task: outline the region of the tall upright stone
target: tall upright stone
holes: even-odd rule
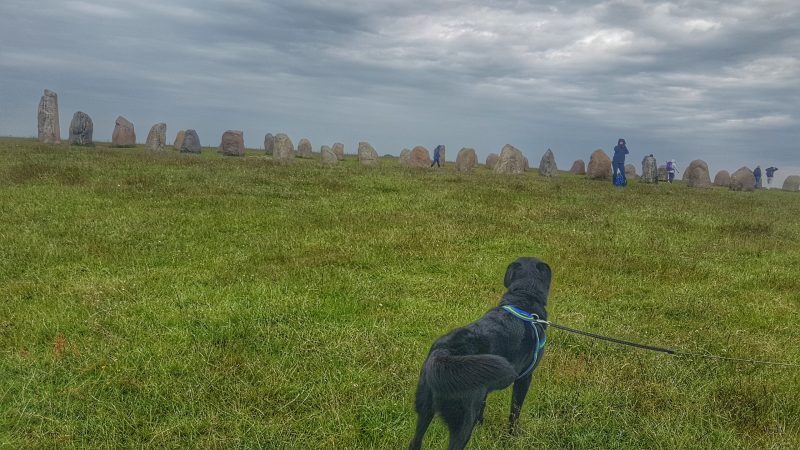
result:
[[[359,142],[358,149],[358,157],[359,161],[362,165],[369,166],[377,166],[380,164],[378,155],[374,148],[367,142]]]
[[[93,145],[93,122],[89,115],[81,111],[77,111],[74,115],[70,124],[69,134],[69,145]]]
[[[539,175],[547,177],[552,177],[558,175],[558,170],[554,155],[551,149],[548,148],[540,161],[539,170]]]
[[[490,153],[487,157],[485,163],[486,167],[490,169],[494,170],[499,159],[499,155],[494,153]]]
[[[184,133],[183,141],[180,149],[182,153],[186,153],[201,154],[202,149],[199,137],[197,133],[194,129],[187,129]]]
[[[322,145],[320,151],[322,164],[328,166],[333,166],[338,164],[338,159],[337,155],[333,152],[332,148],[326,145]]]
[[[470,172],[478,167],[478,160],[477,155],[475,150],[471,148],[463,148],[457,153],[456,164],[456,170],[460,172]]]
[[[747,167],[742,167],[731,175],[730,189],[734,191],[740,191],[751,192],[755,191],[756,183],[755,177],[752,171]]]
[[[521,151],[509,144],[506,144],[502,149],[497,162],[494,168],[495,172],[501,174],[522,174],[526,168],[526,159]]]
[[[166,133],[167,127],[166,123],[157,123],[151,127],[150,131],[149,131],[145,145],[146,148],[153,151],[163,151],[166,147]]]
[[[693,160],[685,171],[683,179],[686,181],[687,186],[692,187],[704,188],[711,187],[711,181],[708,166],[704,161],[697,159],[699,160]]]
[[[586,170],[585,163],[582,159],[579,159],[575,161],[574,162],[570,169],[570,173],[576,175],[584,175],[586,174]]]
[[[657,175],[658,181],[663,182],[669,181],[668,180],[668,173],[665,165],[662,165],[658,167],[657,171]]]
[[[279,133],[274,136],[273,147],[273,152],[272,156],[274,160],[285,163],[292,162],[295,156],[293,141],[284,133]]]
[[[176,135],[175,142],[174,140],[173,148],[180,151],[182,147],[185,135],[185,130],[179,130]]]
[[[656,158],[651,154],[643,158],[642,165],[642,171],[641,182],[646,183],[658,183],[658,170]]]
[[[122,116],[118,116],[115,122],[115,127],[112,136],[112,146],[121,147],[130,147],[135,146],[136,140],[135,132],[133,123],[132,123]]]
[[[343,160],[344,158],[344,145],[341,143],[336,142],[338,143],[334,143],[331,149],[336,156],[338,160]]]
[[[302,158],[313,158],[313,153],[312,146],[309,140],[305,138],[301,138],[298,143],[297,150],[297,155]]]
[[[245,146],[243,138],[243,132],[240,130],[228,130],[223,133],[219,149],[222,154],[226,156],[245,156]]]
[[[731,176],[728,171],[724,170],[720,170],[715,176],[713,183],[714,186],[730,187],[731,183]]]
[[[267,133],[265,136],[264,141],[264,148],[267,155],[272,155],[274,150],[274,137],[271,133]]]
[[[612,171],[611,160],[607,154],[601,149],[597,149],[591,154],[587,172],[587,177],[591,179],[601,179],[610,180],[612,176]]]
[[[37,117],[38,125],[38,141],[45,144],[61,144],[58,104],[57,94],[45,88],[44,93],[40,100]]]

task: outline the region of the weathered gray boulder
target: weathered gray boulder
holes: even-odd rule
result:
[[[146,143],[145,145],[147,149],[154,151],[163,151],[166,147],[166,133],[167,127],[166,123],[157,123],[151,127],[147,137]]]
[[[267,155],[271,155],[273,154],[274,146],[274,137],[271,133],[267,133],[265,136],[264,141],[264,148]]]
[[[410,154],[411,154],[411,150],[407,148],[404,148],[401,152],[399,157],[399,161],[401,166],[406,166],[409,164]]]
[[[79,111],[74,114],[70,125],[69,134],[69,145],[93,145],[92,135],[93,137],[93,122],[89,115],[83,112]]]
[[[118,116],[115,122],[115,127],[112,136],[112,146],[121,147],[130,147],[135,146],[136,140],[135,132],[133,123],[132,123],[122,116]]]
[[[367,142],[359,142],[358,149],[358,159],[361,164],[367,166],[379,166],[379,157],[377,153],[373,147]]]
[[[281,162],[291,162],[295,157],[293,141],[284,133],[275,134],[273,141],[273,151],[272,155],[274,160]]]
[[[731,175],[730,189],[734,191],[740,191],[751,192],[755,191],[756,181],[752,171],[747,167],[742,167]]]
[[[499,155],[498,155],[494,153],[491,153],[487,156],[485,164],[487,168],[493,169],[495,168],[497,163],[499,159]]]
[[[572,174],[579,175],[585,175],[586,173],[585,163],[583,160],[579,159],[574,162],[570,169],[570,173]]]
[[[715,176],[713,183],[714,186],[730,187],[731,183],[731,176],[728,171],[724,170],[720,170]]]
[[[656,158],[651,154],[643,158],[642,165],[642,171],[641,182],[646,183],[658,183],[658,170]]]
[[[689,187],[707,188],[712,186],[708,166],[704,161],[697,159],[699,160],[693,160],[685,171],[683,178],[686,183]]]
[[[305,138],[301,138],[298,143],[297,150],[297,156],[303,158],[313,158],[312,146],[309,140]]]
[[[332,149],[333,152],[336,156],[338,160],[343,160],[344,158],[344,145],[338,142],[333,144]]]
[[[243,131],[237,130],[227,130],[222,136],[219,148],[220,153],[227,156],[245,156],[245,146],[243,138]]]
[[[557,166],[554,155],[551,149],[548,148],[540,161],[539,170],[539,175],[548,177],[557,176],[558,172]]]
[[[500,155],[494,168],[495,172],[501,174],[521,174],[525,171],[526,159],[521,151],[509,144],[506,144],[502,149]]]
[[[635,166],[631,164],[626,164],[625,167],[625,175],[627,179],[634,179],[632,180],[638,179],[638,176],[636,172]]]
[[[800,176],[795,175],[791,175],[786,178],[783,184],[782,190],[796,192],[800,191]]]
[[[37,117],[38,127],[38,141],[45,144],[61,144],[60,133],[60,129],[57,94],[45,88],[44,93],[39,102]]]
[[[527,172],[530,168],[529,161],[527,157],[523,155],[523,170]]]
[[[460,172],[469,172],[473,170],[478,167],[478,162],[477,155],[475,150],[471,148],[463,148],[457,153],[456,166],[456,170]]]
[[[591,154],[587,172],[587,177],[591,179],[604,179],[608,180],[611,179],[612,173],[611,159],[609,157],[602,149],[597,149]]]
[[[658,181],[660,182],[664,182],[668,181],[668,173],[665,165],[662,165],[658,167],[657,171]]]
[[[333,166],[337,164],[339,160],[337,156],[331,148],[326,145],[322,145],[320,151],[322,164],[328,166]]]
[[[407,167],[418,168],[428,168],[431,166],[432,162],[428,149],[423,146],[415,146],[408,154],[405,160],[401,160],[401,164]]]
[[[181,153],[190,153],[199,154],[202,150],[200,141],[197,132],[193,129],[187,129],[184,133],[184,137],[180,149]]]
[[[177,150],[181,150],[183,143],[185,135],[185,130],[179,130],[176,135],[175,142],[174,140],[173,148]]]

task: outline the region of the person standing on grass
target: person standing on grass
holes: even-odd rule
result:
[[[629,152],[627,148],[625,139],[620,138],[617,144],[614,149],[614,154],[612,162],[612,183],[616,178],[618,173],[620,173],[622,178],[622,185],[624,186],[627,181],[625,175],[625,157]]]
[[[778,169],[777,167],[771,166],[765,170],[767,177],[767,184],[771,186],[772,179],[773,181],[774,174]]]
[[[437,145],[435,149],[434,150],[433,161],[430,167],[434,167],[434,163],[437,167],[441,167],[440,162],[441,153],[441,149],[442,145]]]
[[[755,178],[755,186],[757,189],[762,187],[762,174],[760,166],[757,166],[753,172],[753,174]]]
[[[673,158],[672,160],[668,161],[666,167],[668,175],[668,181],[671,185],[673,181],[676,173],[679,172],[677,168],[676,162]]]

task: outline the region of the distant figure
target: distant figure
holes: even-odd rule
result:
[[[435,149],[434,150],[433,161],[430,167],[434,167],[434,163],[437,167],[441,167],[440,163],[441,151],[441,145],[437,145]]]
[[[770,185],[773,179],[774,174],[778,169],[777,167],[771,166],[765,170],[767,177],[767,184]]]
[[[612,161],[612,182],[616,183],[618,173],[620,174],[623,187],[627,182],[625,175],[625,157],[629,152],[626,146],[625,139],[620,138],[614,149],[614,155]]]
[[[672,160],[668,161],[666,167],[668,175],[668,181],[671,185],[673,181],[676,173],[679,172],[677,168],[676,162],[673,158]]]
[[[753,174],[755,178],[755,185],[756,189],[763,187],[762,186],[762,174],[760,166],[758,166],[754,169]]]

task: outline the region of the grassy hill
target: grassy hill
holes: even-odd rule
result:
[[[518,256],[537,255],[555,270],[549,309],[553,322],[651,344],[736,357],[800,362],[800,225],[800,194],[777,191],[746,193],[633,183],[625,189],[568,175],[546,180],[533,172],[517,177],[501,177],[484,168],[462,176],[449,165],[442,170],[405,170],[390,158],[378,169],[362,168],[353,157],[330,169],[308,159],[281,166],[255,150],[243,158],[223,158],[210,148],[200,156],[146,150],[50,146],[14,139],[0,141],[0,448],[121,447],[401,448],[407,445],[414,427],[413,395],[419,368],[434,338],[477,318],[499,301],[505,267]],[[484,425],[475,429],[470,449],[595,448],[800,448],[800,370],[677,358],[617,346],[550,330],[547,351],[523,410],[518,437],[505,434],[510,398],[508,390],[490,395]],[[447,430],[437,420],[426,437],[426,448],[445,448]]]

